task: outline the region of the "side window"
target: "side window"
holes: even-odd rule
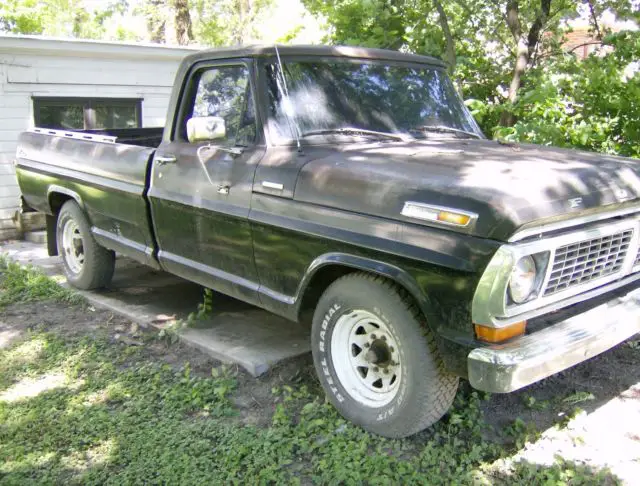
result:
[[[195,95],[192,113],[192,117],[219,117],[225,120],[226,137],[218,143],[246,145],[254,141],[256,136],[255,117],[248,69],[243,66],[225,66],[208,69],[202,72],[197,82],[197,90]]]

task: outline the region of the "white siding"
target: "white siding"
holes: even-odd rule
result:
[[[78,47],[75,42],[68,42],[68,49],[60,49],[61,41],[54,41],[55,49],[33,49],[34,40],[30,39],[24,50],[15,47],[15,39],[0,38],[0,227],[4,228],[19,206],[19,193],[13,163],[18,135],[34,125],[32,96],[61,97],[132,98],[142,98],[142,126],[147,127],[164,125],[168,102],[176,71],[184,51],[167,54],[169,50],[164,47],[161,55],[149,55],[148,47],[144,55],[137,52],[138,46],[105,46],[84,44]],[[39,45],[45,45],[46,40],[36,40]],[[4,41],[11,44],[3,49]],[[108,55],[100,55],[109,48]]]

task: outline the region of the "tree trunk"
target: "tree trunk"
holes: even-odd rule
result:
[[[540,40],[542,29],[550,13],[551,0],[540,0],[540,8],[534,21],[532,24],[526,37],[523,35],[522,30],[519,13],[519,5],[518,0],[509,0],[507,4],[506,13],[506,22],[517,44],[515,64],[509,89],[508,100],[512,104],[517,101],[520,88],[522,84],[522,80],[532,56],[535,51]],[[510,111],[504,110],[500,119],[500,125],[505,126],[513,126],[516,121],[515,116]]]
[[[176,40],[179,45],[188,45],[191,40],[193,40],[192,24],[190,14],[188,0],[174,0],[173,5],[175,13],[175,24]]]
[[[438,12],[440,25],[446,42],[446,50],[445,52],[450,74],[455,71],[456,63],[456,54],[455,43],[450,28],[446,13],[441,2],[438,0],[433,0],[435,6]]]

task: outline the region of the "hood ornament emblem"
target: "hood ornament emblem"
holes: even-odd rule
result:
[[[582,207],[583,205],[583,198],[581,197],[578,197],[567,200],[570,209],[577,209]]]

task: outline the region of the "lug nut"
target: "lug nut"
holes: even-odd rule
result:
[[[379,373],[379,369],[378,367],[374,367],[373,370],[373,371],[377,373],[378,371]]]
[[[387,339],[388,338],[384,335],[382,335],[381,338],[381,340],[386,341]]]
[[[370,339],[374,340],[376,339],[376,335],[372,333],[370,336]]]
[[[388,368],[386,368],[383,370],[384,374],[388,374],[389,372]]]
[[[363,345],[368,348],[369,346],[370,348],[370,343],[367,342]]]

